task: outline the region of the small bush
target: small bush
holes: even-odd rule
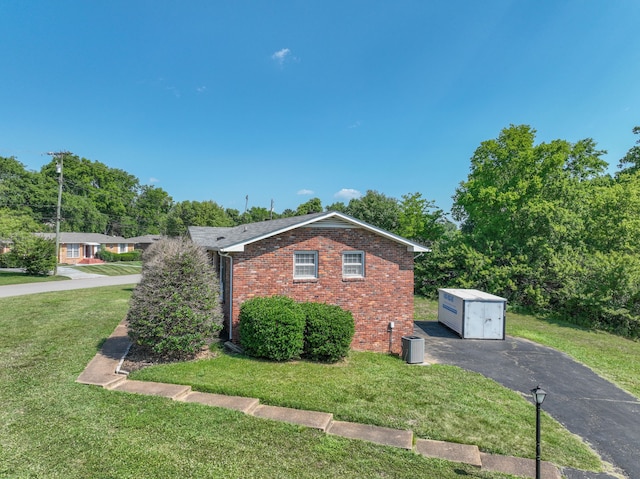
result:
[[[138,261],[142,258],[141,257],[142,254],[140,250],[136,250],[128,252],[117,254],[114,256],[117,258],[116,261],[129,262],[134,261]]]
[[[127,316],[129,335],[134,343],[146,349],[153,355],[168,359],[180,359],[193,357],[221,327],[223,318],[218,299],[219,287],[213,270],[209,264],[206,252],[189,240],[184,239],[165,239],[153,244],[148,250],[143,259],[142,278],[134,290]]]
[[[344,310],[338,306],[318,303],[301,303],[306,316],[306,324],[304,340],[304,357],[313,361],[330,362],[336,362],[345,357],[348,353],[355,331],[354,319],[351,312]]]
[[[303,350],[303,339],[305,324],[305,317],[302,307],[292,299],[284,296],[274,296],[272,297],[258,297],[245,301],[241,306],[239,315],[240,321],[239,331],[241,344],[248,355],[279,361],[285,361],[299,357]]]

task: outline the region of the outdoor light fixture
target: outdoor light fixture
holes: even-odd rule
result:
[[[530,391],[532,395],[536,406],[536,479],[540,479],[541,475],[541,465],[540,442],[540,407],[544,400],[547,394],[548,393],[538,386]]]

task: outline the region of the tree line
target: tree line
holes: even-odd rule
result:
[[[619,162],[617,172],[611,174],[594,140],[587,138],[574,143],[564,140],[536,143],[536,131],[528,125],[512,125],[502,130],[497,138],[482,142],[471,157],[469,174],[455,191],[451,218],[433,202],[414,192],[395,199],[372,189],[359,198],[324,206],[317,197],[277,214],[264,207],[252,207],[243,212],[221,206],[214,201],[175,201],[163,188],[141,185],[136,177],[124,171],[70,154],[64,156],[61,230],[103,233],[128,237],[150,234],[184,236],[188,226],[228,226],[330,210],[341,212],[430,247],[432,251],[415,259],[416,293],[436,298],[438,287],[478,288],[507,298],[511,306],[561,316],[576,323],[608,329],[627,336],[640,337],[640,139]],[[16,158],[0,158],[0,239],[17,232],[50,230],[54,227],[58,184],[55,159],[43,166],[39,172],[29,171]]]

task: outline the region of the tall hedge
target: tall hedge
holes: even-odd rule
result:
[[[163,239],[150,246],[143,256],[142,279],[134,290],[127,316],[129,335],[134,343],[146,349],[153,355],[169,359],[179,359],[193,357],[221,327],[223,318],[218,299],[219,290],[218,283],[205,251],[187,239]]]
[[[299,357],[303,350],[303,339],[305,324],[305,315],[301,306],[292,299],[284,296],[273,296],[271,297],[255,297],[242,303],[239,315],[240,323],[239,328],[241,345],[246,353],[251,356],[280,361],[285,361]]]

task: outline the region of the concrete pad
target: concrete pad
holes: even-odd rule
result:
[[[279,421],[301,425],[308,427],[325,431],[333,419],[333,415],[329,413],[318,412],[314,411],[308,411],[282,407],[258,405],[252,414],[257,417]]]
[[[211,393],[191,392],[179,400],[191,403],[199,403],[205,405],[236,410],[243,412],[246,414],[251,414],[259,404],[259,400],[254,398],[241,397],[237,396],[229,396]]]
[[[458,462],[468,464],[480,468],[482,464],[479,450],[477,446],[422,439],[418,439],[416,443],[416,452],[424,456],[443,459],[454,462]]]
[[[161,396],[175,400],[178,400],[191,391],[191,387],[189,386],[162,383],[132,380],[127,380],[117,384],[112,390],[145,395]]]
[[[536,461],[532,459],[520,458],[516,457],[495,455],[481,453],[482,469],[485,470],[505,473],[518,476],[530,478],[535,478]],[[557,467],[547,461],[541,461],[541,479],[561,479],[561,475]]]
[[[77,383],[100,386],[106,388],[110,388],[114,386],[118,383],[126,379],[126,376],[117,374],[115,372],[116,367],[118,366],[119,360],[113,360],[105,357],[99,353],[89,362],[89,363],[85,369],[76,380]]]
[[[411,450],[413,447],[413,431],[399,430],[390,428],[339,421],[334,421],[326,432],[329,434],[336,435],[348,438],[363,440],[379,444],[397,447]]]

